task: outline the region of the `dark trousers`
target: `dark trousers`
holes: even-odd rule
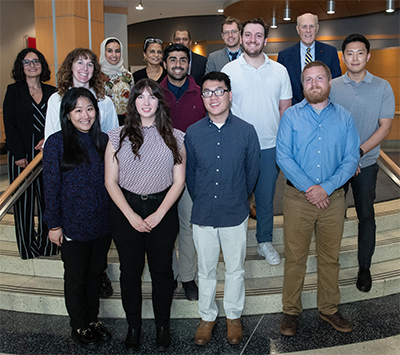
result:
[[[111,234],[106,235],[92,241],[83,242],[79,241],[64,241],[61,248],[61,256],[64,263],[64,290],[66,306],[70,318],[70,324],[73,329],[79,329],[87,326],[91,322],[96,321],[99,310],[99,294],[102,283],[102,275],[106,258],[111,242]]]
[[[42,220],[42,215],[44,211],[43,176],[41,172],[39,175],[17,200],[13,207],[14,213],[15,231],[18,249],[22,259],[32,259],[39,255],[49,256],[58,254],[58,247],[48,239],[48,230],[46,225]],[[17,178],[24,169],[16,165],[14,157],[8,152],[8,174],[10,184]],[[27,154],[26,157],[29,163],[33,160],[34,151],[33,147],[31,154]],[[38,224],[37,231],[35,228],[35,205],[37,210]]]
[[[363,169],[358,175],[350,179],[345,188],[346,194],[348,190],[348,184],[350,183],[352,188],[356,211],[359,223],[358,224],[358,258],[359,266],[365,268],[370,268],[372,256],[374,252],[376,239],[376,228],[374,210],[373,204],[376,196],[376,188],[377,174],[379,170],[379,167],[376,163]]]
[[[121,275],[120,273],[121,296],[129,327],[136,329],[141,326],[142,293],[141,280],[145,264],[145,253],[147,258],[152,281],[152,299],[156,326],[164,326],[169,323],[174,287],[174,281],[172,267],[172,252],[179,227],[177,208],[177,203],[174,204],[161,221],[150,233],[141,233],[134,229],[126,218],[116,205],[112,202],[111,213],[111,232],[119,254]],[[155,212],[164,199],[166,192],[160,193],[154,198],[142,200],[140,196],[125,190],[121,189],[128,203],[135,212],[140,215],[143,219]]]

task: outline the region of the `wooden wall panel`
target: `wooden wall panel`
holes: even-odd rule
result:
[[[104,5],[103,0],[94,0],[96,1],[91,1],[91,18],[92,20],[104,23]]]
[[[92,21],[92,51],[97,55],[99,60],[100,54],[100,46],[101,44],[104,39],[104,23],[102,22]]]
[[[54,65],[53,37],[52,24],[52,18],[42,18],[40,19],[35,19],[36,38],[36,42],[37,48],[40,52],[42,52],[46,59],[48,63]]]
[[[45,18],[52,17],[52,4],[51,0],[43,0],[39,1],[34,1],[35,17],[36,19],[41,18]]]

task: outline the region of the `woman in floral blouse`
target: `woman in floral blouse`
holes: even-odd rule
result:
[[[133,84],[133,78],[131,73],[123,67],[123,62],[124,63],[122,54],[123,52],[123,48],[121,43],[116,37],[109,37],[104,40],[101,45],[101,51],[100,60],[103,82],[104,80],[106,94],[113,102],[118,116],[119,124],[123,126],[124,122],[131,88]]]

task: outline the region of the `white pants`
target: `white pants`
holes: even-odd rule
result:
[[[180,228],[176,243],[179,243],[179,263],[176,254],[176,250],[173,251],[173,264],[174,278],[177,279],[179,275],[179,280],[183,282],[188,282],[194,280],[196,275],[197,267],[196,252],[193,240],[192,229],[190,221],[192,206],[193,204],[186,186],[178,203],[178,211]]]
[[[216,273],[219,257],[221,247],[225,263],[225,273],[224,308],[227,318],[232,319],[240,318],[244,307],[245,296],[244,269],[244,265],[246,254],[246,245],[247,227],[248,217],[240,225],[232,227],[216,228],[193,225],[193,237],[198,255],[199,295],[199,314],[202,320],[207,321],[214,321],[218,314],[218,310],[215,298],[217,282],[217,277]]]

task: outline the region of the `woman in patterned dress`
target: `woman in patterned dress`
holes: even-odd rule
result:
[[[124,124],[131,87],[133,84],[133,79],[132,75],[128,70],[124,68],[123,49],[121,42],[116,37],[109,37],[102,42],[101,47],[100,61],[102,74],[102,79],[104,83],[107,96],[111,98],[115,106],[120,126]]]
[[[129,327],[124,347],[129,351],[139,348],[141,327],[142,289],[141,280],[144,267],[146,254],[152,281],[152,300],[157,333],[156,338],[156,346],[159,351],[165,351],[170,345],[169,320],[174,288],[174,281],[172,269],[172,252],[179,227],[177,208],[177,200],[183,190],[185,179],[185,162],[184,133],[172,127],[172,123],[162,89],[153,79],[142,79],[132,88],[125,125],[108,132],[109,138],[105,160],[106,167],[105,184],[113,202],[111,206],[111,233],[119,254],[121,275],[120,280],[122,301]]]
[[[6,137],[6,148],[8,152],[8,170],[10,185],[23,170],[42,149],[44,139],[44,126],[48,99],[55,91],[56,87],[42,83],[50,80],[50,72],[49,67],[42,53],[33,48],[25,48],[17,55],[11,75],[16,82],[8,86],[3,105],[3,115]],[[49,241],[47,237],[47,227],[42,222],[42,214],[44,209],[43,190],[43,178],[41,173],[24,192],[14,205],[15,232],[20,255],[22,259],[30,259],[40,255],[50,256],[57,253],[57,246]],[[35,206],[38,214],[38,227],[36,232],[34,216]]]

